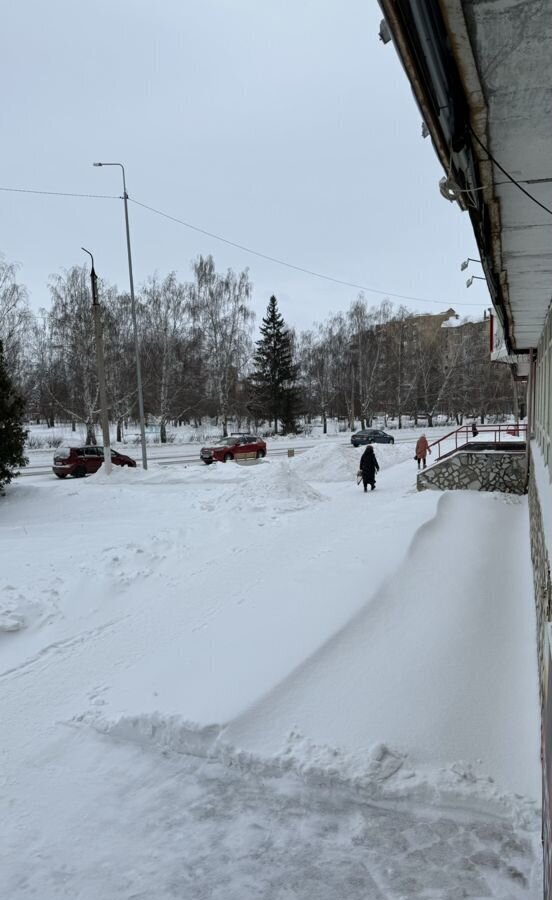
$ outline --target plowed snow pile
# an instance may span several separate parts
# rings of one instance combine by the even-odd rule
[[[235,483],[247,477],[247,467],[232,463],[227,464],[219,463],[205,467],[196,465],[165,465],[157,463],[152,463],[146,472],[141,468],[130,468],[113,465],[111,474],[107,476],[103,464],[93,477],[72,484],[80,486],[86,485],[85,489],[100,485],[144,485],[148,486],[186,484],[211,484],[222,485],[226,483]]]
[[[313,488],[294,471],[288,461],[242,467],[245,477],[240,478],[233,490],[227,490],[224,495],[224,501],[235,509],[252,510],[260,510],[274,508],[281,511],[293,511],[305,508],[324,499],[320,493]]]
[[[324,444],[308,450],[294,458],[291,463],[294,472],[302,478],[308,481],[324,483],[341,482],[353,482],[356,476],[362,451],[346,444],[328,445]]]
[[[347,444],[337,444],[331,445],[325,444],[310,449],[294,458],[291,463],[294,471],[302,478],[311,482],[329,483],[342,482],[352,482],[356,477],[364,447],[357,448]],[[389,444],[374,444],[374,453],[382,470],[414,457],[415,442],[408,442],[393,445]]]

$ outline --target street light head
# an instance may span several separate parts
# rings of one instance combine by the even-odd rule
[[[466,282],[466,286],[467,288],[471,287],[471,286],[473,282],[474,278],[472,275]]]
[[[103,163],[99,162],[94,162],[93,165],[95,167],[99,167],[103,166]]]
[[[469,264],[469,259],[467,259],[461,263],[461,271],[463,271],[467,269]]]

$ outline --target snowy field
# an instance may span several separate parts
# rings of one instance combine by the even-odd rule
[[[381,465],[376,492],[366,495],[355,485],[360,451],[334,439],[291,459],[240,465],[150,467],[62,482],[49,475],[17,480],[0,501],[0,712],[3,728],[1,782],[5,813],[0,828],[4,852],[2,897],[101,900],[380,900],[539,897],[541,887],[539,729],[538,692],[526,498],[492,494],[416,492],[412,442],[375,447]]]

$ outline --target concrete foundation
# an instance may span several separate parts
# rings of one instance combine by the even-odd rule
[[[473,452],[462,450],[436,463],[429,468],[418,473],[417,482],[417,489],[499,491],[518,494],[526,493],[526,457],[523,451],[515,452],[488,450]]]

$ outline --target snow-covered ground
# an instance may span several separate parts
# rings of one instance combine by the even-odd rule
[[[399,900],[403,898],[536,898],[540,894],[539,743],[538,694],[526,500],[502,494],[416,492],[412,442],[375,448],[381,465],[376,492],[365,495],[354,480],[361,451],[330,440],[288,461],[125,470],[74,481],[39,476],[14,483],[0,501],[0,713],[3,729],[1,780],[5,811],[0,828],[4,856],[3,894],[13,900],[25,898],[247,900]]]

